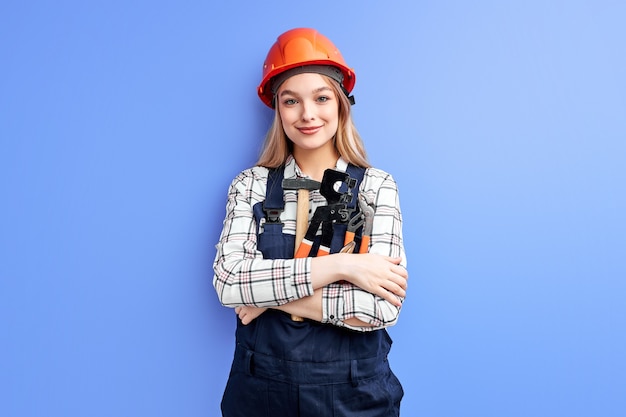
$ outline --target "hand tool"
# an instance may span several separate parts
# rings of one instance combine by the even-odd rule
[[[320,188],[321,184],[320,182],[306,178],[287,178],[282,181],[283,190],[297,190],[298,194],[297,199],[296,224],[294,250],[294,257],[306,232],[308,226],[309,208],[309,192]],[[303,319],[304,318],[291,314],[291,320],[300,322],[305,320]]]
[[[295,254],[305,234],[308,227],[309,209],[309,191],[320,189],[321,183],[312,179],[304,178],[289,178],[287,179],[283,179],[282,186],[284,190],[297,190],[298,194],[297,199],[296,226],[295,237],[294,254]]]
[[[324,173],[320,188],[320,194],[326,198],[328,204],[317,208],[314,214],[308,229],[295,255],[296,258],[305,257],[309,256],[315,238],[320,225],[322,226],[322,237],[318,251],[317,256],[323,256],[329,254],[332,237],[332,226],[334,222],[347,222],[350,218],[351,211],[348,208],[348,204],[352,199],[352,189],[356,184],[356,180],[350,177],[347,173],[330,169],[327,169]],[[347,186],[347,191],[341,193],[335,190],[336,183],[345,183]]]
[[[360,246],[359,253],[367,253],[370,243],[370,238],[372,233],[373,223],[375,212],[373,203],[368,202],[367,197],[361,192],[358,197],[359,207],[362,213],[363,217],[363,226]]]
[[[364,222],[364,216],[360,211],[358,214],[353,216],[348,223],[346,232],[344,240],[344,246],[341,251],[343,253],[352,253],[356,245],[355,238],[356,231],[362,226]]]
[[[308,187],[319,184],[320,194],[326,198],[328,205],[318,207],[315,212],[308,228],[303,238],[298,240],[296,231],[296,247],[294,258],[303,258],[309,256],[313,242],[315,238],[320,225],[323,225],[322,238],[317,256],[327,255],[330,250],[330,241],[326,239],[332,239],[332,225],[334,221],[347,221],[350,216],[350,212],[347,208],[347,202],[352,200],[351,189],[356,185],[356,180],[350,178],[348,174],[329,169],[324,172],[322,183],[311,182],[312,180],[296,182],[285,182],[288,180],[283,180],[283,189],[291,189],[306,190],[306,200],[308,204]],[[348,191],[343,193],[337,192],[334,188],[338,182],[344,182],[348,187]],[[298,199],[298,207],[297,222],[304,216],[301,214],[300,205],[301,197],[299,194]],[[300,322],[305,319],[295,315],[291,315],[291,320]],[[305,226],[308,222],[308,205],[307,203],[305,222]]]

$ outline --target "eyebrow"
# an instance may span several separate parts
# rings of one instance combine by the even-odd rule
[[[312,93],[312,94],[316,94],[320,92],[328,90],[331,91],[333,90],[331,88],[327,86],[323,86],[313,90]],[[280,96],[289,95],[298,96],[300,95],[291,90],[283,90],[280,94]]]

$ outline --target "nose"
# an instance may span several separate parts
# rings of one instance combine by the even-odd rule
[[[309,101],[304,101],[302,102],[301,113],[301,120],[303,121],[307,121],[314,120],[314,108],[313,104],[308,102]]]

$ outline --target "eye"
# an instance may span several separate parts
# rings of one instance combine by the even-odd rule
[[[322,102],[322,103],[326,102],[330,100],[330,97],[326,96],[319,96],[317,99],[318,102]]]
[[[297,100],[291,98],[283,101],[283,104],[288,105],[286,106],[293,105],[297,104]]]

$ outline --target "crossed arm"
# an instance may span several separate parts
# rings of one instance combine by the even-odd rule
[[[273,308],[298,316],[321,322],[323,318],[323,306],[322,289],[332,283],[343,280],[372,294],[379,297],[399,309],[406,293],[408,274],[405,268],[400,265],[402,259],[368,253],[366,254],[335,254],[311,259],[311,279],[314,290],[313,295],[301,298]],[[243,324],[248,324],[265,311],[265,307],[239,306],[235,310]],[[372,323],[366,322],[354,317],[343,319],[344,323],[352,327],[374,327]]]
[[[267,308],[273,308],[313,320],[349,327],[363,331],[395,324],[407,287],[407,274],[402,244],[401,219],[395,182],[387,175],[381,175],[373,188],[360,192],[368,192],[377,205],[369,254],[334,254],[317,258],[289,259],[264,259],[256,247],[256,224],[252,214],[252,204],[264,197],[264,189],[255,189],[254,171],[240,174],[231,185],[224,228],[217,247],[218,251],[214,265],[215,274],[214,285],[221,303],[234,308],[244,324],[251,322]]]

